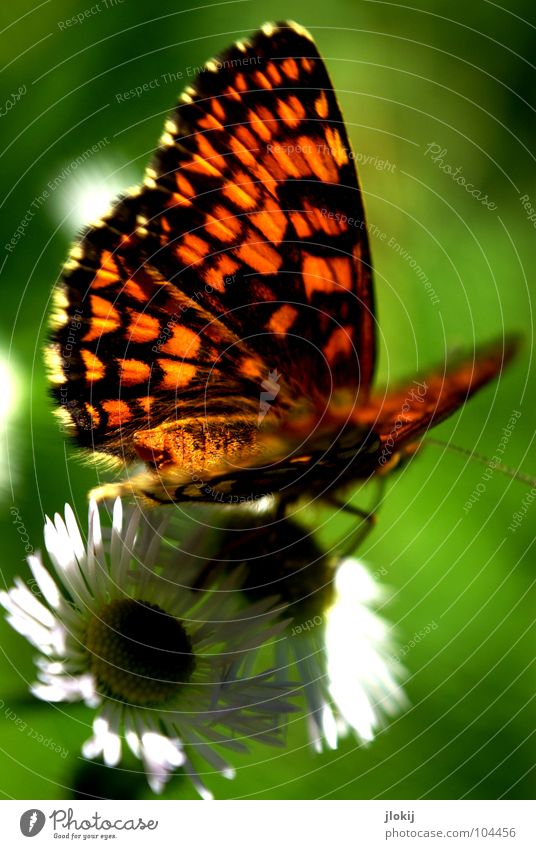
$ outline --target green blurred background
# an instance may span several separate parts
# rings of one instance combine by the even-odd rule
[[[536,208],[534,151],[536,87],[534,57],[536,13],[530,0],[509,3],[509,12],[486,0],[416,0],[410,4],[354,0],[238,0],[190,9],[187,0],[105,2],[83,22],[67,28],[59,24],[94,3],[20,0],[14,12],[2,4],[2,105],[24,85],[27,91],[1,119],[2,276],[1,345],[3,411],[8,436],[2,461],[0,504],[2,585],[25,570],[21,522],[33,549],[42,546],[42,518],[71,500],[84,518],[86,491],[97,482],[95,469],[78,463],[51,415],[42,358],[50,291],[81,220],[81,210],[71,211],[82,189],[106,184],[120,190],[138,181],[181,86],[163,83],[129,102],[119,102],[115,95],[151,80],[196,66],[266,20],[293,18],[311,29],[332,73],[357,157],[370,222],[388,237],[372,236],[381,337],[380,378],[410,375],[452,352],[511,330],[523,332],[526,345],[513,367],[432,435],[493,456],[514,409],[522,413],[504,453],[504,463],[536,475],[533,441],[536,395],[531,359],[535,232],[520,199],[526,194]],[[376,527],[361,555],[393,593],[384,610],[403,645],[433,622],[436,626],[405,655],[411,709],[387,725],[367,749],[348,739],[336,753],[314,756],[307,746],[304,723],[291,723],[285,750],[254,749],[249,759],[238,759],[236,781],[210,780],[219,798],[534,798],[535,782],[534,504],[515,533],[507,529],[531,487],[495,472],[470,510],[463,507],[483,478],[485,466],[431,444],[393,478]],[[79,706],[45,706],[26,695],[34,673],[31,648],[2,621],[0,625],[0,792],[6,798],[141,797],[150,795],[134,761],[113,772],[81,760],[80,744],[88,735],[91,712]],[[78,155],[100,142],[100,150],[45,197],[12,253],[4,249],[32,204]],[[425,151],[429,144],[439,145],[444,159],[497,206],[491,210],[453,181]],[[196,798],[189,784],[179,776],[169,784],[169,797]],[[69,751],[64,758],[34,739],[39,733]],[[435,292],[435,301],[413,266],[417,262]],[[405,255],[388,245],[393,237]]]

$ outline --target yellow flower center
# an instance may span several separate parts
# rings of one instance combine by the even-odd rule
[[[181,685],[185,684],[190,680],[195,664],[191,641],[182,623],[156,605],[143,601],[124,599],[112,601],[89,621],[86,636],[86,648],[90,656],[90,666],[101,694],[136,706],[156,706],[169,701]]]

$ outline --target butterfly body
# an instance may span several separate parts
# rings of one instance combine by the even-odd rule
[[[167,122],[157,153],[141,187],[118,201],[109,215],[89,228],[73,251],[58,291],[55,327],[48,354],[58,411],[80,446],[126,466],[142,460],[146,471],[116,486],[155,501],[216,500],[234,503],[277,492],[285,500],[304,490],[321,494],[391,468],[400,454],[410,452],[429,426],[457,409],[467,397],[498,373],[514,346],[500,343],[385,393],[374,390],[375,322],[371,263],[362,198],[348,137],[327,70],[309,34],[296,24],[269,25],[208,64]]]

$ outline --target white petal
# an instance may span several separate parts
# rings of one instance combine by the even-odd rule
[[[100,740],[95,737],[90,738],[82,744],[81,750],[84,757],[92,760],[96,758],[101,754],[102,750],[102,746]]]
[[[189,760],[186,761],[185,768],[187,768],[190,779],[201,798],[206,801],[210,801],[214,799],[213,795],[203,783]]]
[[[109,733],[105,738],[103,746],[103,756],[104,762],[107,766],[116,767],[121,758],[121,741],[118,735]]]
[[[45,542],[50,553],[55,555],[61,567],[66,568],[74,564],[75,556],[73,545],[68,533],[63,517],[59,513],[55,513],[53,523],[47,516],[45,528],[49,530],[45,532]],[[48,541],[51,545],[51,549],[48,547]]]
[[[80,561],[84,561],[86,556],[85,546],[81,536],[78,524],[74,513],[70,504],[66,503],[64,510],[66,527],[69,535],[75,556]]]
[[[179,744],[160,734],[153,732],[145,732],[141,738],[141,742],[144,756],[153,764],[168,765],[175,768],[181,766],[185,760],[184,754]]]
[[[136,543],[139,530],[141,512],[135,507],[131,512],[127,526],[124,535],[118,563],[114,564],[115,569],[114,576],[119,587],[126,587],[128,582],[128,572],[135,553]]]
[[[184,740],[195,746],[195,750],[199,756],[205,759],[209,764],[226,778],[230,780],[234,779],[236,774],[235,769],[231,766],[209,745],[203,742],[201,738],[197,735],[190,733]]]
[[[102,540],[102,534],[98,507],[95,501],[91,500],[89,505],[88,520],[88,534],[87,565],[88,581],[95,595],[101,602],[107,600],[107,592],[110,584]]]
[[[404,697],[402,689],[395,676],[395,666],[389,659],[389,635],[386,623],[366,605],[381,595],[375,581],[358,561],[348,559],[343,562],[336,575],[336,586],[338,591],[335,603],[326,615],[325,641],[328,658],[329,691],[344,719],[365,742],[372,740],[374,733],[386,712],[393,712],[393,704],[402,705]]]
[[[335,587],[337,592],[345,601],[366,604],[377,601],[382,598],[383,592],[382,587],[376,581],[365,566],[358,560],[354,558],[345,558],[337,568],[335,579]]]
[[[96,502],[92,499],[89,504],[89,526],[90,532],[88,535],[89,542],[96,551],[100,551],[102,544],[102,536],[99,510]]]
[[[335,750],[337,749],[338,741],[338,737],[337,724],[331,707],[325,703],[322,713],[321,723],[324,737],[330,749]]]
[[[113,574],[115,565],[120,563],[121,559],[122,541],[123,511],[122,503],[120,498],[116,498],[113,507],[113,514],[110,547],[110,561],[112,574]]]
[[[81,573],[67,529],[61,516],[56,513],[54,525],[47,516],[44,532],[45,545],[56,570],[62,581],[76,599],[81,601],[84,606],[91,603],[91,597],[88,592],[86,583]]]
[[[110,728],[110,724],[107,718],[103,716],[97,716],[93,724],[94,737],[89,740],[84,744],[83,753],[86,757],[97,757],[102,751],[104,763],[108,766],[117,766],[121,757],[121,740],[118,734],[114,733]]]
[[[161,793],[173,770],[185,763],[185,756],[179,743],[176,739],[172,740],[160,734],[151,731],[142,733],[141,740],[141,754],[147,776],[148,783],[155,794]]]
[[[121,537],[122,528],[123,522],[123,507],[121,499],[118,496],[115,500],[113,507],[113,515],[112,526],[114,531]]]
[[[97,705],[92,676],[86,674],[75,676],[51,674],[49,670],[40,670],[39,675],[39,682],[31,686],[31,692],[42,700],[54,702],[64,701],[73,702],[82,700],[91,706]]]
[[[43,595],[50,606],[54,609],[58,609],[61,604],[61,595],[57,585],[49,573],[42,564],[40,557],[35,555],[31,555],[27,558],[29,566],[36,581]]]
[[[30,692],[39,699],[49,702],[76,701],[76,698],[70,698],[70,694],[66,690],[61,684],[54,684],[48,685],[40,684],[36,684],[30,687]]]
[[[41,671],[50,676],[55,676],[63,674],[65,669],[65,664],[60,661],[49,661],[45,658],[39,656],[36,660],[36,664]]]
[[[141,759],[141,744],[140,739],[136,732],[130,727],[125,733],[125,737],[127,744],[136,758]]]
[[[30,641],[35,647],[44,652],[48,652],[48,650],[52,649],[51,632],[29,617],[25,616],[10,615],[5,618],[10,626],[15,630]]]
[[[9,594],[12,601],[18,606],[19,610],[31,617],[47,628],[55,627],[56,622],[56,618],[47,607],[43,605],[21,580],[17,577],[15,580],[15,588],[12,589]]]
[[[64,550],[59,543],[57,530],[54,524],[47,514],[45,517],[44,532],[45,547],[50,555],[57,559],[64,555]],[[59,551],[56,553],[56,548]]]
[[[166,783],[169,779],[170,776],[168,772],[156,773],[146,770],[147,777],[147,781],[152,792],[156,795],[160,795],[164,788]]]

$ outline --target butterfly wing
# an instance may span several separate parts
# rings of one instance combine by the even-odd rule
[[[239,503],[255,501],[263,495],[274,494],[288,502],[307,491],[319,497],[350,482],[369,479],[377,473],[385,473],[397,466],[401,458],[413,454],[419,441],[429,429],[459,410],[471,396],[500,374],[518,349],[518,339],[508,338],[479,348],[472,355],[455,358],[423,375],[388,391],[374,393],[366,404],[354,406],[348,394],[332,405],[320,425],[316,426],[309,411],[304,410],[301,416],[290,418],[277,430],[267,433],[257,452],[244,455],[233,464],[227,463],[204,469],[192,476],[183,468],[175,467],[164,469],[158,475],[146,474],[137,479],[134,489],[156,502],[185,501],[198,498],[223,503]]]
[[[282,417],[303,406],[323,408],[333,389],[342,386],[366,399],[374,368],[374,321],[370,259],[361,194],[345,128],[327,71],[309,34],[296,25],[268,26],[206,65],[193,86],[187,88],[165,128],[159,148],[142,187],[117,202],[110,214],[90,227],[72,253],[59,288],[55,328],[49,352],[55,395],[63,420],[72,428],[79,444],[127,461],[140,457],[157,468],[169,466],[192,469],[219,464],[222,458],[256,452],[261,392],[278,396],[273,415]]]
[[[517,338],[509,337],[478,348],[472,356],[463,356],[456,358],[424,375],[387,392],[375,392],[367,403],[355,411],[353,420],[358,427],[365,430],[370,429],[378,438],[378,468],[389,467],[401,452],[412,453],[416,441],[421,439],[431,427],[438,424],[463,406],[469,398],[490,381],[497,377],[514,356],[519,346]]]

